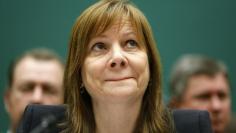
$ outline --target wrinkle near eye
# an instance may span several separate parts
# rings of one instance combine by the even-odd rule
[[[91,50],[93,51],[97,51],[106,50],[107,49],[104,43],[100,42],[97,43],[96,43],[92,46]]]
[[[126,47],[129,48],[137,48],[138,47],[138,43],[134,40],[130,39],[132,40],[127,40],[126,43]]]
[[[107,42],[101,41],[95,41],[97,42],[93,41],[95,42],[91,44],[87,52],[87,54],[92,56],[96,56],[106,53],[108,51],[108,47],[109,47],[107,44]]]

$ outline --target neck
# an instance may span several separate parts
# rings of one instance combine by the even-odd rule
[[[124,104],[104,103],[98,103],[100,102],[93,103],[93,107],[94,111],[96,126],[96,132],[99,133],[124,133],[130,133],[134,130],[136,123],[138,117],[140,112],[141,106],[141,102],[142,100],[134,102]]]

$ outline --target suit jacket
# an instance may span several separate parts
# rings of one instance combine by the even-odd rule
[[[61,131],[62,127],[58,126],[58,123],[61,123],[65,118],[65,106],[45,105],[30,105],[28,106],[27,106],[24,113],[23,118],[17,131],[17,133],[57,133]],[[173,110],[173,116],[177,132],[178,133],[212,133],[211,125],[209,115],[207,111],[193,110]]]

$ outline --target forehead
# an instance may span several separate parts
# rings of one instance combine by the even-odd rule
[[[103,34],[107,34],[105,33],[111,32],[115,34],[120,33],[132,33],[136,35],[137,35],[137,31],[129,20],[124,20],[122,21],[116,21],[112,24],[110,24],[112,25],[108,27],[110,28],[106,28],[105,31],[104,31],[101,33],[96,36],[99,36]]]
[[[212,77],[206,75],[200,74],[202,75],[196,75],[191,77],[188,82],[187,86],[186,93],[191,94],[208,93],[212,93],[212,94],[220,92],[228,93],[230,88],[229,89],[229,84],[226,78],[223,73],[219,73]]]
[[[36,59],[32,57],[28,56],[27,56],[25,57],[19,61],[16,65],[15,70],[27,68],[41,68],[44,69],[54,67],[60,67],[62,70],[63,68],[60,63],[56,60],[48,60]],[[26,69],[29,70],[31,69]],[[39,66],[40,64],[40,67]]]
[[[63,74],[63,69],[58,61],[54,60],[47,61],[41,60],[37,60],[30,57],[25,57],[17,64],[13,74],[14,80],[23,80],[28,78],[30,80],[34,80],[35,78],[40,79],[40,78],[42,79],[49,80],[61,78]]]
[[[135,26],[135,22],[134,22],[130,19],[126,17],[121,17],[123,18],[118,18],[114,20],[109,23],[106,24],[108,25],[103,26],[105,25],[100,25],[92,36],[92,39],[95,35],[96,36],[100,35],[107,31],[112,29],[112,31],[113,29],[115,33],[123,30],[129,30],[136,33],[137,34],[139,32],[137,27]]]

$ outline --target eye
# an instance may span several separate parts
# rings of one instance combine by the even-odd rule
[[[137,48],[138,47],[138,43],[134,40],[127,40],[126,42],[126,46],[125,47],[133,49],[133,48]]]
[[[91,50],[93,51],[97,51],[106,50],[106,47],[104,43],[100,42],[97,43],[96,43],[92,46]]]
[[[196,96],[195,95],[196,99],[205,101],[209,99],[210,99],[211,95],[210,97],[210,94],[206,93],[202,94],[200,94]]]
[[[26,83],[24,84],[19,87],[22,92],[29,92],[33,91],[35,85],[32,83]]]
[[[219,92],[218,95],[219,99],[224,100],[229,97],[227,93],[223,92]]]
[[[47,84],[45,84],[42,86],[45,94],[49,94],[53,95],[56,94],[56,88],[54,86]]]

